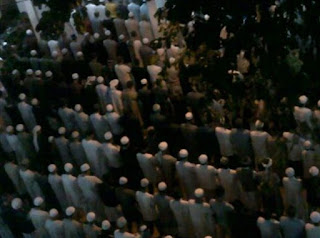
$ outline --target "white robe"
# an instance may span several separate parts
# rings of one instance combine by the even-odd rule
[[[304,213],[302,191],[302,183],[301,179],[298,179],[294,177],[290,178],[288,177],[284,177],[282,181],[283,181],[284,191],[284,202],[286,207],[290,206],[290,205],[296,208],[298,218],[302,218],[304,217]]]
[[[66,208],[68,204],[67,202],[68,202],[67,198],[63,185],[62,179],[60,175],[56,174],[49,174],[48,177],[48,182],[50,185],[57,198],[62,209],[66,209]]]
[[[128,232],[120,232],[118,229],[114,231],[114,238],[136,238],[138,237],[133,234]]]
[[[69,148],[69,140],[64,137],[65,136],[61,136],[59,137],[54,139],[55,143],[57,147],[58,151],[63,163],[72,163],[72,159],[71,154]]]
[[[150,80],[152,84],[155,84],[156,80],[157,80],[158,76],[162,71],[162,68],[160,66],[154,65],[148,65],[147,68],[147,70],[150,76]]]
[[[92,21],[94,18],[94,14],[96,10],[96,5],[92,3],[90,3],[85,6],[87,8],[87,12],[89,20]]]
[[[143,20],[139,22],[139,26],[140,34],[142,39],[144,38],[148,38],[150,42],[151,41],[155,40],[154,39],[154,38],[150,22],[148,22]]]
[[[176,163],[176,169],[179,179],[180,185],[182,189],[188,198],[193,197],[195,189],[197,188],[197,185],[195,171],[195,165],[189,162],[183,161],[179,161],[177,162]]]
[[[127,88],[127,85],[126,87],[127,82],[132,81],[131,74],[130,76],[131,69],[130,67],[124,64],[116,64],[115,67],[115,72],[121,84],[123,89]]]
[[[180,199],[179,201],[175,200],[170,201],[170,207],[173,212],[174,215],[178,225],[178,232],[180,237],[193,238],[193,232],[192,225],[189,208],[189,204],[187,201]]]
[[[311,120],[312,118],[312,113],[311,109],[310,109],[306,107],[300,107],[296,106],[295,105],[293,114],[295,119],[298,124],[305,123],[306,123],[309,128],[313,128]]]
[[[30,218],[33,224],[36,229],[44,228],[46,221],[50,217],[48,212],[38,209],[32,208],[29,213]]]
[[[124,114],[123,113],[123,106],[122,97],[122,93],[121,91],[114,88],[111,88],[110,92],[111,96],[111,99],[114,110],[116,112],[120,115]]]
[[[110,129],[107,123],[103,117],[99,113],[95,113],[90,115],[90,120],[94,130],[96,136],[99,141],[104,141],[104,134],[109,131],[110,131]]]
[[[4,169],[8,176],[12,182],[15,188],[19,195],[20,194],[24,194],[26,191],[26,189],[22,180],[20,177],[19,172],[19,167],[15,164],[11,162],[8,162],[4,164]]]
[[[82,145],[86,154],[88,161],[90,165],[91,169],[96,176],[101,177],[103,176],[103,172],[104,172],[100,165],[101,164],[99,156],[98,151],[101,146],[101,145],[98,141],[92,140],[87,140],[83,139],[82,141]]]
[[[77,178],[69,174],[62,174],[61,179],[62,177],[62,182],[64,190],[66,195],[66,199],[68,203],[68,206],[82,207],[83,198],[82,197],[81,191],[77,183]]]
[[[318,226],[312,225],[314,224],[307,223],[305,226],[306,234],[306,238],[316,238],[320,237],[320,227]]]
[[[58,109],[58,113],[65,127],[69,132],[75,129],[75,114],[74,110],[73,110],[69,108],[65,107],[66,108],[60,108]]]
[[[129,12],[132,12],[134,14],[134,18],[138,21],[140,21],[140,6],[137,4],[133,2],[131,2],[127,7]]]
[[[75,220],[67,219],[63,219],[63,220],[64,238],[85,238],[85,233],[84,233],[82,224]]]
[[[121,146],[110,143],[103,143],[101,149],[106,159],[105,164],[104,166],[108,165],[106,166],[113,168],[120,168],[123,166],[123,162],[120,155],[120,147]]]
[[[95,89],[101,105],[104,109],[105,107],[107,102],[106,101],[106,96],[108,88],[106,85],[102,84],[98,84]]]
[[[219,145],[220,149],[220,152],[222,156],[227,156],[225,157],[231,156],[233,155],[233,151],[230,139],[231,131],[231,130],[223,128],[224,127],[216,127],[215,130]]]
[[[59,238],[64,237],[63,222],[60,220],[56,220],[54,221],[50,219],[47,219],[45,223],[45,228],[50,236],[50,238]]]
[[[85,135],[89,130],[90,129],[89,116],[83,112],[79,112],[81,113],[75,113],[75,120],[76,124],[79,129],[81,133]]]
[[[259,160],[268,157],[267,148],[267,141],[270,136],[267,132],[263,131],[250,131],[251,141],[255,157],[256,163],[259,163]]]
[[[13,134],[6,134],[6,139],[10,146],[10,148],[12,148],[15,153],[16,157],[19,163],[20,162],[26,158],[26,153],[20,141],[19,140],[17,135]]]
[[[106,9],[104,5],[100,4],[100,5],[95,6],[95,12],[99,12],[99,17],[100,21],[106,20],[107,18],[105,14],[106,13]]]
[[[273,219],[269,220],[265,220],[264,218],[260,217],[259,217],[257,221],[257,225],[259,229],[261,234],[261,238],[280,238],[282,237],[280,233],[280,226],[279,221]]]
[[[21,178],[23,181],[28,193],[32,199],[32,200],[36,198],[37,197],[44,197],[43,193],[35,177],[36,175],[36,173],[30,170],[26,170],[24,171],[20,169],[19,173]]]
[[[202,165],[198,164],[195,166],[195,170],[199,186],[204,189],[210,190],[214,190],[216,187],[218,183],[217,176],[217,171],[213,166],[209,165]]]
[[[140,49],[142,45],[142,44],[140,40],[134,40],[133,42],[133,46],[134,54],[135,58],[139,61],[139,67],[143,67],[143,63],[140,53]]]
[[[25,102],[21,102],[19,103],[18,104],[18,108],[22,118],[24,122],[24,123],[30,132],[32,132],[33,129],[37,124],[35,117],[32,110],[32,106],[28,104]]]
[[[304,150],[303,152],[302,150],[302,154],[303,170],[303,178],[306,179],[310,178],[311,176],[309,172],[310,167],[314,166],[318,166],[318,164],[316,164],[316,155],[314,151],[308,150]]]
[[[125,25],[127,29],[128,34],[129,33],[131,39],[131,32],[133,32],[133,31],[137,33],[137,35],[135,39],[139,39],[140,40],[141,38],[139,30],[139,24],[137,20],[133,19],[129,19],[125,20]]]
[[[239,198],[239,191],[236,180],[236,171],[231,169],[225,169],[222,168],[218,169],[218,174],[221,186],[225,189],[225,197],[226,201],[231,202]]]
[[[149,222],[154,221],[156,220],[158,215],[156,209],[155,205],[154,196],[153,195],[146,192],[137,191],[136,194],[136,198],[139,208],[140,211],[143,217],[143,220]]]
[[[160,172],[156,166],[156,160],[154,156],[150,157],[152,158],[147,158],[144,154],[138,153],[137,155],[137,159],[139,163],[140,167],[143,172],[144,176],[153,184],[155,185],[159,182],[160,182]]]
[[[59,46],[59,42],[55,40],[49,40],[48,42],[48,46],[51,54],[51,56],[54,51],[58,52],[58,55],[61,55],[60,47]]]
[[[110,129],[113,135],[119,136],[120,135],[123,133],[123,129],[121,125],[120,124],[120,115],[116,112],[107,112],[104,117],[105,117],[105,119],[108,123],[110,127]]]
[[[149,13],[149,9],[147,4],[146,2],[144,3],[140,6],[140,19],[143,19],[144,18],[149,21],[150,20]]]

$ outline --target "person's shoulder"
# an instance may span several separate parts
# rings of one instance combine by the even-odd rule
[[[312,224],[311,223],[307,223],[305,226],[305,229],[308,230],[313,229],[315,226]]]

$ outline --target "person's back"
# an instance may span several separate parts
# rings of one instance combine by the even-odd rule
[[[308,225],[307,223],[305,227],[306,233],[306,238],[316,238],[320,237],[320,226],[317,226],[313,224],[308,223]]]
[[[259,217],[257,221],[257,225],[260,231],[261,235],[262,238],[281,238],[279,226],[279,222],[273,219],[266,219],[262,217]]]
[[[304,232],[304,222],[301,220],[297,218],[293,217],[288,217],[284,216],[280,218],[280,228],[284,237],[285,238],[303,238]]]

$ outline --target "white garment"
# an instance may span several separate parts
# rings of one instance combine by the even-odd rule
[[[137,35],[135,39],[139,39],[140,40],[141,38],[139,30],[139,24],[137,20],[133,19],[129,19],[125,20],[125,25],[128,33],[129,33],[131,39],[131,32],[136,32]]]
[[[224,169],[220,168],[219,170],[218,168],[218,174],[221,185],[225,190],[225,197],[226,201],[231,202],[235,200],[239,197],[239,192],[237,187],[236,176],[236,171],[231,169]]]
[[[193,238],[193,232],[192,225],[189,208],[189,204],[187,201],[180,199],[179,201],[175,200],[170,201],[170,207],[173,212],[174,215],[178,225],[178,232],[180,237]]]
[[[284,177],[282,181],[283,182],[284,190],[284,202],[286,207],[291,206],[295,207],[298,217],[301,218],[304,216],[303,200],[302,193],[302,183],[301,179],[298,179],[294,177],[290,178],[288,177]]]
[[[77,127],[81,130],[79,131],[83,134],[86,134],[89,130],[90,126],[89,121],[89,116],[83,112],[78,112],[80,113],[75,113],[75,120]]]
[[[144,154],[138,153],[137,155],[137,159],[139,163],[140,167],[143,172],[144,175],[151,183],[156,185],[159,182],[160,176],[158,169],[156,166],[156,160],[154,156],[153,156],[150,158],[146,157]]]
[[[64,237],[63,222],[59,220],[56,220],[54,221],[50,219],[47,219],[45,223],[45,228],[50,236],[50,238],[59,238]]]
[[[59,46],[59,42],[55,40],[49,40],[48,42],[48,46],[50,50],[51,55],[54,51],[58,52],[58,55],[61,55],[60,47]]]
[[[260,217],[257,220],[257,225],[259,229],[261,234],[261,238],[279,238],[281,237],[280,232],[280,226],[279,221],[273,219],[269,220],[265,220],[264,218]]]
[[[209,165],[203,165],[197,164],[195,167],[195,171],[197,178],[198,183],[201,188],[211,190],[215,189],[218,183],[217,176],[217,171],[213,166]]]
[[[231,131],[231,130],[221,127],[216,127],[215,130],[219,145],[220,149],[220,152],[222,156],[227,156],[225,157],[231,156],[233,155],[233,151],[230,139]]]
[[[124,114],[123,113],[123,106],[122,97],[122,93],[121,91],[114,88],[111,88],[110,92],[111,96],[111,99],[114,110],[116,112],[120,115]]]
[[[127,232],[123,232],[123,233],[118,230],[115,230],[114,233],[114,238],[138,238],[138,237],[131,233]]]
[[[314,224],[307,223],[305,227],[306,233],[306,238],[319,238],[320,236],[320,227],[318,226],[312,225]]]
[[[267,132],[263,131],[250,131],[251,141],[255,157],[256,161],[256,163],[259,163],[259,159],[268,157],[267,148],[267,141],[270,136]]]
[[[62,177],[57,174],[49,174],[48,177],[48,182],[50,185],[57,198],[62,209],[64,209],[67,207],[68,203],[67,197],[63,186]]]
[[[6,139],[9,144],[10,148],[12,148],[15,153],[16,157],[19,163],[20,162],[26,158],[26,153],[22,146],[22,145],[17,136],[18,135],[12,134],[6,134]]]
[[[139,22],[139,26],[140,34],[142,39],[144,38],[148,38],[150,42],[154,40],[154,36],[152,30],[150,22],[143,20]]]
[[[12,182],[15,188],[19,195],[20,194],[24,194],[26,191],[26,189],[22,180],[20,177],[19,172],[19,167],[15,164],[11,162],[8,162],[4,164],[4,167],[5,171]]]
[[[298,124],[299,123],[305,123],[307,124],[309,128],[313,128],[311,120],[312,118],[312,113],[311,109],[310,109],[306,107],[300,107],[296,106],[294,107],[294,111],[293,113],[294,117]]]
[[[153,221],[155,221],[157,218],[157,214],[155,205],[154,196],[153,195],[146,192],[137,191],[136,194],[136,198],[139,208],[140,211],[143,217],[143,220],[148,222]]]
[[[192,197],[194,195],[194,191],[197,187],[195,171],[195,165],[189,162],[185,161],[180,161],[176,162],[176,169],[179,179],[180,185],[188,197]]]
[[[140,49],[142,45],[141,41],[139,40],[134,40],[133,43],[133,48],[135,57],[139,62],[139,66],[142,67],[143,67],[143,63],[140,53]]]
[[[72,159],[69,148],[69,140],[64,137],[65,136],[61,136],[59,137],[54,139],[56,145],[60,156],[63,163],[72,163]]]
[[[82,141],[82,145],[86,154],[88,161],[90,165],[91,169],[96,176],[101,177],[103,176],[103,170],[100,165],[100,160],[99,156],[98,151],[101,146],[101,144],[97,141],[93,140],[89,140],[83,139]]]
[[[90,120],[92,125],[95,132],[96,137],[97,135],[98,140],[103,141],[104,139],[104,134],[109,131],[110,131],[110,129],[107,123],[102,116],[98,113],[94,113],[90,115]]]
[[[65,127],[69,132],[75,129],[75,111],[70,108],[67,107],[63,108],[59,108],[58,110],[58,114],[60,117]]]
[[[314,151],[308,150],[304,150],[303,152],[302,150],[302,154],[303,170],[303,178],[306,179],[310,178],[311,176],[309,172],[310,167],[314,166],[318,166],[318,164],[316,164],[316,155]]]
[[[101,105],[105,108],[107,102],[106,101],[106,96],[108,88],[106,85],[102,84],[98,84],[95,89]]]
[[[63,219],[64,237],[65,238],[85,238],[85,234],[84,233],[82,224],[75,220],[67,219]]]
[[[142,19],[144,18],[149,21],[150,19],[149,15],[149,11],[148,6],[146,2],[144,2],[140,7],[140,18]]]
[[[106,13],[106,9],[104,5],[100,4],[101,5],[97,5],[95,8],[95,12],[99,12],[99,17],[100,21],[106,20],[107,18],[105,14]]]
[[[130,67],[124,64],[116,64],[115,67],[115,72],[121,84],[123,89],[127,88],[126,84],[128,83],[126,82],[132,81],[131,74],[130,76],[131,69]]]
[[[44,227],[45,225],[46,220],[50,217],[48,212],[47,211],[39,210],[41,209],[32,208],[29,213],[30,218],[35,228],[36,229],[40,229]]]
[[[105,119],[108,123],[110,127],[110,129],[113,135],[117,135],[118,136],[122,134],[123,130],[122,126],[120,124],[120,115],[116,112],[107,112],[104,117],[105,117]]]
[[[18,103],[18,108],[25,125],[26,125],[29,131],[32,132],[33,129],[37,124],[35,117],[32,110],[32,106],[28,104],[25,102],[22,102]]]
[[[86,5],[88,17],[90,21],[91,22],[94,18],[94,14],[96,11],[96,7],[98,6],[94,5],[96,4],[90,3]]]
[[[137,4],[133,2],[131,2],[127,7],[129,12],[132,12],[134,14],[134,18],[138,21],[140,21],[140,6]]]
[[[123,162],[120,155],[120,147],[121,146],[110,143],[103,143],[101,148],[104,156],[105,156],[106,160],[105,162],[104,160],[105,165],[112,168],[120,168],[123,166]]]
[[[78,186],[77,182],[77,178],[69,174],[62,174],[61,177],[63,186],[66,196],[68,204],[68,206],[82,207],[82,196],[80,188]]]
[[[32,199],[35,199],[37,197],[44,197],[43,193],[37,181],[36,180],[36,173],[30,170],[26,170],[24,171],[20,169],[19,173],[21,178],[23,181],[28,193]]]
[[[162,71],[162,68],[160,66],[154,65],[148,65],[147,68],[147,70],[150,76],[150,80],[152,84],[155,84],[156,80],[157,80],[158,76]]]

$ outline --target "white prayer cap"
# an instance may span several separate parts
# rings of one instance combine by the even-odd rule
[[[48,142],[51,143],[54,141],[54,137],[53,136],[49,136],[48,138]]]
[[[141,225],[139,229],[140,232],[144,232],[147,228],[147,226],[145,225]]]
[[[66,55],[68,53],[68,49],[67,48],[63,48],[61,51],[63,55]]]
[[[185,115],[185,119],[189,121],[193,119],[193,114],[191,112],[187,112]]]
[[[161,142],[160,142],[158,146],[158,147],[160,151],[164,151],[167,150],[168,146],[167,142],[163,142],[165,141]]]
[[[320,100],[318,100],[317,105],[319,108],[320,106]]]
[[[81,111],[82,107],[80,104],[76,104],[74,108],[76,112],[77,110],[77,112]]]
[[[122,33],[119,37],[119,40],[124,40],[125,38],[125,37]]]
[[[140,83],[143,85],[146,85],[148,83],[147,79],[143,78],[145,79],[141,79]]]
[[[50,210],[49,213],[50,217],[53,218],[57,217],[59,214],[58,210],[54,208]]]
[[[264,123],[262,121],[258,120],[256,120],[255,125],[256,128],[258,129],[262,129],[264,127]]]
[[[123,145],[127,145],[129,142],[130,141],[128,137],[127,136],[123,136],[120,140],[120,143]]]
[[[102,83],[104,82],[104,78],[102,76],[98,76],[100,77],[97,77],[97,82],[101,84]]]
[[[64,127],[60,127],[58,130],[59,135],[64,135],[66,132],[66,128]]]
[[[45,75],[47,78],[52,77],[53,73],[51,71],[47,71],[45,74]]]
[[[15,75],[19,73],[20,72],[16,69],[15,68],[12,72],[12,75]]]
[[[64,166],[65,173],[66,171],[67,173],[72,171],[73,167],[74,166],[70,163],[66,163]]]
[[[143,38],[142,42],[143,40],[143,44],[149,44],[149,42],[150,42],[148,38]]]
[[[148,186],[149,184],[149,180],[147,178],[143,178],[142,180],[141,178],[140,185],[140,186],[144,188]]]
[[[208,161],[208,156],[204,154],[201,154],[198,159],[201,164],[206,164]]]
[[[127,178],[122,176],[122,177],[119,178],[119,183],[120,185],[124,185],[128,183],[128,179]]]
[[[156,50],[158,55],[160,56],[164,55],[165,51],[163,48],[160,48]]]
[[[153,110],[154,112],[158,112],[162,109],[161,108],[159,104],[154,104],[153,106]]]
[[[36,70],[35,73],[36,76],[41,76],[42,74],[41,70]]]
[[[212,236],[206,236],[203,238],[212,238]]]
[[[99,33],[94,33],[93,37],[95,38],[93,39],[99,39],[100,35]]]
[[[26,99],[26,95],[24,93],[20,93],[22,94],[19,94],[19,98],[21,101]]]
[[[283,132],[282,136],[288,140],[291,141],[293,138],[293,134],[289,132]]]
[[[40,125],[36,125],[33,129],[34,134],[35,133],[41,131],[41,126]]]
[[[127,222],[127,220],[123,217],[121,217],[117,219],[117,226],[118,228],[122,228],[126,226]]]
[[[285,174],[289,177],[293,177],[295,174],[295,170],[291,167],[290,167],[285,170]]]
[[[38,207],[42,205],[44,201],[45,200],[41,197],[36,197],[33,201],[34,206]]]
[[[172,57],[171,56],[169,60],[170,64],[174,64],[176,60],[174,60],[176,59]]]
[[[107,141],[112,139],[113,137],[112,133],[109,131],[110,132],[106,132],[104,135],[105,140],[107,140]]]
[[[19,198],[14,198],[11,202],[11,207],[16,210],[20,209],[22,207],[22,203],[23,204],[21,199]]]
[[[80,135],[78,131],[73,131],[71,135],[73,137],[71,138],[75,138],[74,139],[79,137]]]
[[[26,30],[26,35],[30,35],[29,36],[33,34],[32,30],[31,29],[27,29],[29,30]]]
[[[90,170],[90,168],[89,164],[85,163],[84,164],[80,166],[81,173],[82,172],[86,172]]]
[[[65,210],[65,214],[68,216],[72,216],[75,212],[76,209],[72,206],[69,207]]]
[[[14,131],[14,127],[12,126],[7,126],[6,128],[6,132],[9,133],[13,133]]]
[[[74,80],[79,79],[79,74],[77,73],[73,73],[72,76],[73,81]]]
[[[312,223],[319,223],[320,221],[320,213],[316,211],[313,211],[310,215],[310,219]]]
[[[300,104],[304,104],[303,105],[307,103],[308,101],[308,97],[304,95],[303,95],[299,97],[299,100]]]
[[[170,235],[167,235],[163,238],[174,238]]]
[[[55,172],[57,168],[55,164],[50,164],[48,167],[48,171],[51,173]]]
[[[31,101],[31,103],[34,107],[35,106],[39,104],[39,102],[37,98],[33,98]]]
[[[319,169],[317,167],[313,166],[309,168],[309,173],[313,176],[318,176],[319,174]]]
[[[77,57],[83,57],[83,52],[82,51],[78,51],[76,54]]]
[[[262,166],[265,168],[270,168],[272,166],[273,162],[274,161],[270,158],[268,158],[262,162]]]
[[[205,13],[204,18],[207,22],[210,18],[211,17],[207,14],[206,15]]]
[[[197,188],[194,192],[195,197],[198,198],[202,198],[204,194],[204,190],[201,188]]]
[[[109,230],[111,226],[110,222],[108,220],[104,220],[104,222],[103,220],[101,226],[102,230]]]
[[[304,148],[306,149],[310,149],[312,145],[312,143],[308,140],[307,139],[304,143]]]
[[[31,50],[30,53],[31,56],[36,56],[37,55],[37,51],[35,50]]]
[[[150,159],[154,156],[152,154],[148,153],[144,153],[143,155],[146,159]]]
[[[111,35],[111,31],[107,30],[103,33],[107,36],[110,36]]]
[[[111,88],[114,88],[118,86],[119,82],[119,80],[118,79],[114,79],[109,82],[111,83],[109,83]]]
[[[88,222],[93,222],[95,220],[96,216],[97,215],[93,212],[89,212],[89,214],[88,212],[86,218]]]
[[[167,188],[167,186],[165,182],[160,182],[158,185],[159,192],[160,191],[165,191]]]
[[[106,107],[107,112],[113,112],[113,105],[112,104],[108,104]]]
[[[33,70],[31,69],[27,69],[26,72],[27,75],[32,75],[33,74]]]
[[[53,51],[51,55],[54,59],[55,58],[58,56],[58,52],[57,51]]]
[[[130,18],[134,17],[134,16],[133,12],[129,12],[128,17]]]
[[[179,152],[179,156],[180,158],[184,158],[188,157],[188,151],[185,149],[181,149]]]
[[[21,132],[24,130],[24,125],[22,124],[18,124],[16,127],[16,131]]]

